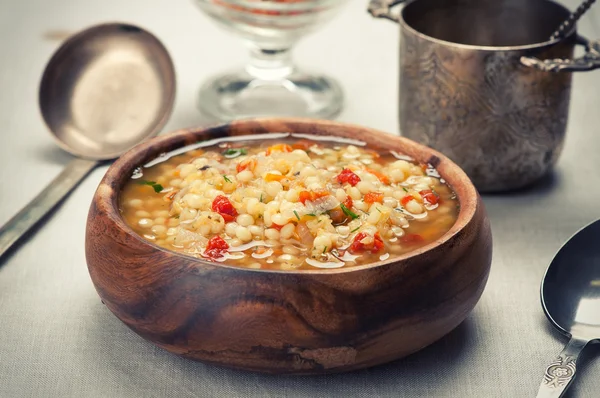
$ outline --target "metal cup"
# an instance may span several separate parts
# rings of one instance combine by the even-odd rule
[[[443,152],[463,168],[481,192],[491,192],[518,189],[536,181],[553,167],[562,151],[568,116],[572,72],[600,68],[600,41],[591,42],[577,35],[575,27],[560,39],[548,40],[551,34],[571,14],[568,9],[550,0],[414,0],[407,3],[398,15],[391,14],[390,8],[404,1],[379,0],[370,2],[369,11],[373,16],[389,19],[400,24],[401,39],[400,54],[400,92],[399,111],[401,132],[405,136]],[[572,60],[576,44],[585,45],[585,56]]]

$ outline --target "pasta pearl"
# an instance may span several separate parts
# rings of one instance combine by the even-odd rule
[[[138,225],[143,228],[149,228],[153,226],[153,222],[151,219],[145,218],[143,218],[138,221]]]
[[[254,236],[262,237],[263,233],[264,232],[262,227],[256,225],[252,225],[248,227],[248,228],[251,234]]]
[[[237,174],[236,179],[241,182],[247,182],[251,181],[254,176],[251,170],[245,170]]]
[[[279,231],[273,228],[270,228],[265,230],[265,237],[270,240],[275,240],[275,241],[279,240],[280,236],[280,235]]]
[[[248,229],[248,228],[242,226],[238,226],[235,231],[236,237],[242,241],[243,243],[248,242],[252,240],[252,235]]]
[[[151,217],[151,214],[149,212],[142,210],[138,210],[137,212],[136,210],[135,216],[138,217],[143,218],[147,218]]]
[[[292,237],[294,233],[295,229],[295,228],[294,224],[286,224],[285,226],[281,228],[280,235],[281,238],[284,239],[288,239]]]
[[[154,225],[151,229],[152,232],[157,236],[161,236],[165,234],[167,230],[168,229],[164,226],[162,225]]]
[[[144,202],[140,199],[132,199],[128,201],[128,205],[133,208],[138,208],[142,207],[143,203]]]
[[[238,225],[237,224],[232,222],[233,223],[227,223],[225,227],[225,231],[227,235],[231,236],[235,236],[236,234],[236,229]]]
[[[423,207],[415,200],[411,200],[405,206],[407,211],[414,214],[419,214],[423,212]]]
[[[254,224],[254,219],[251,215],[247,214],[242,214],[238,216],[236,220],[239,225],[246,227]]]

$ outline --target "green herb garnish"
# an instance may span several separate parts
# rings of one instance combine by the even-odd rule
[[[223,175],[224,180],[229,183],[233,183],[232,182],[226,175]]]
[[[261,204],[263,201],[263,195],[261,192],[260,199]]]
[[[351,233],[353,233],[359,230],[360,228],[360,226],[351,231]]]
[[[316,215],[312,213],[307,213],[309,214],[305,214],[312,217],[316,217]]]
[[[163,186],[153,181],[149,181],[143,180],[138,183],[142,185],[147,185],[152,187],[156,193],[160,193],[163,189]]]
[[[382,213],[380,209],[376,207],[376,210],[381,213]]]
[[[296,210],[293,211],[293,212],[298,220],[300,220],[300,216],[298,214]]]
[[[408,192],[408,189],[405,187],[401,188],[406,192]]]
[[[325,254],[327,250],[328,246],[325,246],[323,250],[322,254]]]
[[[238,157],[247,154],[247,150],[243,148],[229,148],[222,152],[222,153],[226,158],[230,159]]]
[[[340,205],[340,206],[342,210],[344,213],[345,214],[353,219],[355,219],[359,218],[359,216],[346,207],[342,202]]]

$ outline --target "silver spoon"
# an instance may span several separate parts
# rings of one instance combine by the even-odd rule
[[[542,282],[541,289],[542,304],[547,317],[558,330],[571,339],[555,361],[547,367],[537,397],[542,398],[557,398],[562,396],[575,377],[576,373],[578,356],[588,343],[600,341],[600,219],[577,232],[558,252],[548,268]]]
[[[572,27],[583,15],[595,2],[597,0],[584,0],[582,4],[564,21],[550,37],[550,40],[554,40],[559,38],[563,38],[564,35],[570,31]]]
[[[77,157],[35,198],[0,229],[0,257],[4,254],[11,246],[74,189],[87,174],[102,161],[115,158],[141,141],[157,134],[166,122],[172,110],[175,96],[175,76],[173,64],[167,51],[157,38],[141,28],[129,24],[112,23],[94,26],[71,37],[55,52],[45,69],[40,86],[39,103],[44,120],[59,146]]]

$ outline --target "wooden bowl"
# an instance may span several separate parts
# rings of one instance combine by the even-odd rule
[[[271,373],[310,374],[347,371],[376,365],[406,356],[432,343],[449,332],[462,322],[478,301],[486,283],[491,262],[492,242],[489,222],[477,191],[461,169],[440,153],[406,139],[363,127],[336,122],[298,119],[254,119],[234,122],[216,127],[183,130],[148,141],[127,152],[110,167],[98,188],[90,208],[86,234],[86,257],[91,277],[102,300],[115,315],[140,336],[173,353],[192,359],[235,368]],[[287,132],[355,138],[376,146],[392,149],[433,165],[456,192],[461,208],[457,221],[450,231],[435,242],[405,255],[367,265],[329,270],[285,271],[247,269],[213,263],[165,250],[143,239],[124,223],[117,208],[119,192],[135,168],[167,151],[206,139],[268,132]]]

